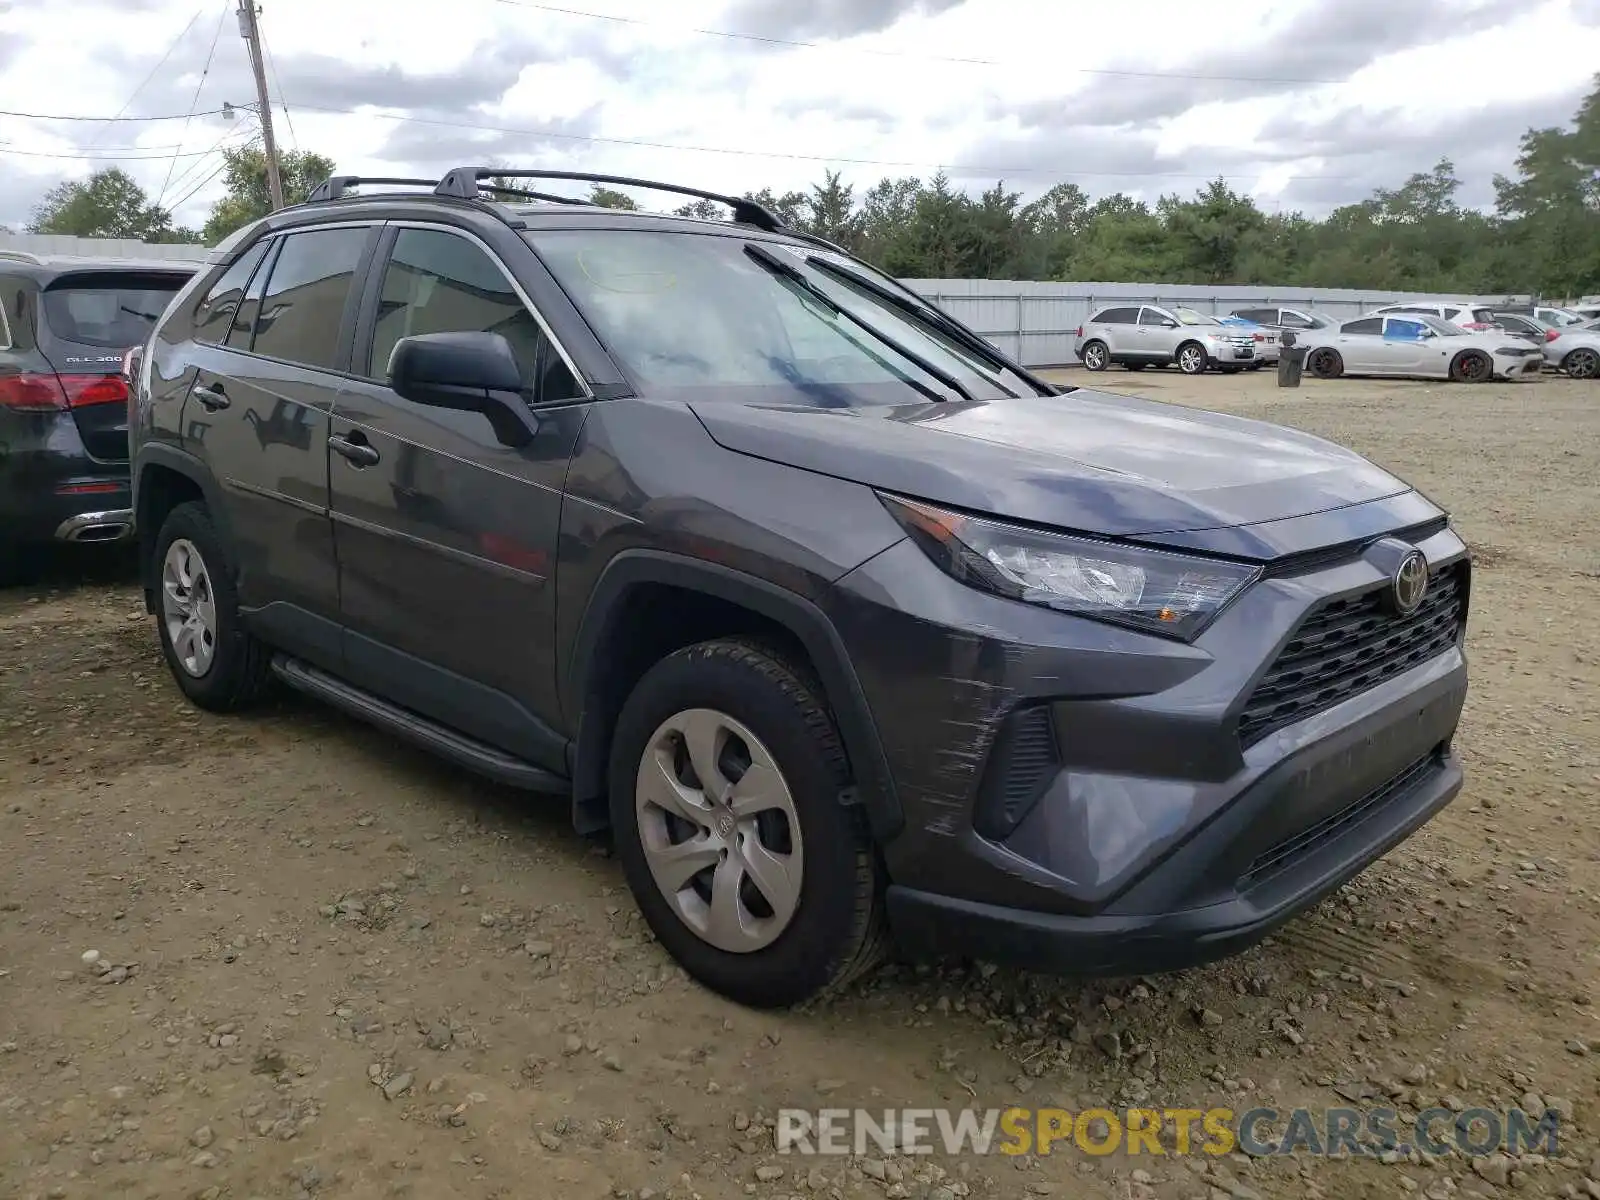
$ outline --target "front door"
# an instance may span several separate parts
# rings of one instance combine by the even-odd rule
[[[1423,352],[1428,349],[1427,337],[1431,331],[1421,321],[1403,317],[1387,317],[1385,321],[1381,351],[1384,369],[1396,373],[1413,373],[1423,368]]]
[[[403,225],[386,232],[369,288],[351,374],[337,397],[332,423],[331,506],[339,563],[346,671],[353,680],[397,702],[535,763],[565,771],[564,746],[551,730],[558,728],[553,637],[557,543],[565,472],[587,409],[584,387],[496,256],[471,233],[443,226]],[[400,338],[431,333],[491,331],[507,338],[522,368],[526,399],[538,422],[533,442],[517,448],[503,444],[484,415],[418,405],[397,396],[386,384],[388,358]]]

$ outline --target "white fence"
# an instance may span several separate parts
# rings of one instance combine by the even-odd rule
[[[1183,305],[1205,313],[1223,315],[1234,309],[1279,304],[1319,310],[1336,317],[1353,317],[1383,304],[1456,299],[1465,297],[1398,292],[1257,286],[1043,282],[959,279],[955,280],[905,280],[907,285],[934,302],[1025,366],[1056,366],[1077,363],[1072,347],[1077,329],[1098,307],[1115,302]],[[1526,302],[1528,297],[1501,296],[1493,300]]]
[[[15,251],[39,255],[48,255],[154,259],[170,261],[203,262],[210,249],[206,246],[194,244],[149,244],[129,239],[89,238],[61,235],[19,234],[0,232],[0,251]]]

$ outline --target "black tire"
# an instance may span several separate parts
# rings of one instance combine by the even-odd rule
[[[1110,358],[1108,349],[1102,341],[1094,340],[1085,344],[1081,356],[1084,365],[1088,370],[1097,372],[1103,371],[1109,366]]]
[[[700,983],[740,1003],[761,1009],[791,1006],[841,988],[878,963],[887,947],[879,863],[860,808],[839,801],[851,775],[832,718],[807,674],[764,645],[738,638],[694,644],[669,656],[647,671],[623,706],[612,742],[609,769],[610,809],[616,849],[630,887],[648,924],[667,951]],[[656,729],[675,714],[691,708],[714,708],[748,727],[769,749],[789,789],[804,845],[804,866],[795,914],[772,943],[750,952],[725,951],[704,940],[685,922],[654,881],[642,840],[634,794],[639,766]]]
[[[1175,352],[1175,360],[1180,371],[1184,374],[1194,376],[1203,374],[1209,365],[1209,358],[1203,346],[1197,342],[1187,342],[1180,345]]]
[[[1305,370],[1318,379],[1329,380],[1339,378],[1343,373],[1342,356],[1335,350],[1324,347],[1311,352],[1304,364]]]
[[[204,504],[196,501],[179,505],[170,512],[156,536],[153,552],[153,576],[157,582],[157,627],[164,658],[180,689],[192,703],[203,709],[221,713],[238,711],[256,703],[271,686],[270,650],[245,630],[239,614],[232,562]],[[188,540],[198,551],[206,567],[217,623],[213,657],[204,675],[191,675],[178,661],[162,611],[161,573],[169,549],[179,538]]]
[[[1248,364],[1248,369],[1252,371],[1257,371],[1263,368],[1267,363],[1258,360]]]
[[[1493,379],[1493,360],[1483,351],[1469,350],[1461,353],[1452,361],[1449,374],[1452,381],[1463,383],[1487,383]]]
[[[1600,352],[1587,348],[1579,348],[1571,352],[1562,360],[1561,367],[1572,379],[1591,379],[1600,378]]]

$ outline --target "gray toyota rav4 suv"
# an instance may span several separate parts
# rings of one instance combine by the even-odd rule
[[[459,167],[439,181],[336,179],[230,239],[166,311],[136,368],[132,425],[134,500],[148,605],[176,683],[201,708],[236,710],[275,680],[332,703],[503,783],[568,797],[579,832],[610,835],[636,900],[661,943],[699,980],[749,1005],[790,1005],[855,977],[892,942],[913,956],[961,954],[1074,973],[1147,972],[1199,963],[1245,946],[1341,884],[1430,819],[1462,786],[1452,742],[1466,691],[1467,550],[1438,506],[1386,472],[1328,441],[1257,422],[1044,382],[900,284],[747,200],[603,176]],[[660,188],[729,204],[726,223],[618,211],[482,180],[510,175]]]

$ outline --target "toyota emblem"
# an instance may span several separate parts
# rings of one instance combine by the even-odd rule
[[[1392,594],[1395,607],[1401,614],[1408,615],[1416,611],[1421,604],[1427,591],[1429,574],[1427,560],[1421,551],[1411,550],[1401,561],[1395,572],[1392,582]]]

